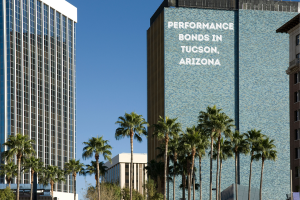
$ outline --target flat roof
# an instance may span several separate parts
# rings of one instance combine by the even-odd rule
[[[293,18],[278,29],[275,31],[278,33],[288,33],[289,29],[290,30],[296,26],[300,23],[300,14],[299,14]]]
[[[68,2],[64,0],[39,0],[42,2],[46,4],[57,11],[64,15],[70,19],[77,23],[77,8]]]

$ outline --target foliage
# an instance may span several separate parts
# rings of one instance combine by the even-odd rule
[[[85,171],[84,175],[88,174],[91,175],[95,175],[95,180],[97,180],[97,165],[96,161],[91,161],[91,165],[86,165]],[[106,164],[102,161],[100,162],[99,163],[99,169],[100,175],[105,175],[106,171],[107,173],[107,167],[103,164]]]
[[[129,188],[126,187],[122,189],[122,196],[123,200],[130,200],[130,192]],[[143,195],[139,193],[139,192],[133,189],[132,192],[132,200],[144,200],[144,199]]]
[[[15,200],[15,195],[11,189],[7,187],[6,189],[2,190],[0,190],[0,199],[7,200]]]
[[[101,198],[105,200],[117,200],[121,198],[121,190],[119,186],[115,184],[107,183],[101,183]],[[96,188],[93,186],[89,185],[89,186],[85,194],[84,195],[85,199],[90,200],[97,200],[98,197],[97,188]]]
[[[73,177],[77,177],[76,176],[77,173],[81,174],[79,175],[84,174],[84,164],[80,163],[80,160],[71,159],[68,163],[65,163],[65,168],[66,174],[68,174],[72,173]]]
[[[99,137],[97,135],[97,138],[93,137],[87,142],[83,142],[84,145],[87,145],[83,148],[83,152],[82,157],[85,159],[93,157],[94,153],[96,158],[97,157],[99,158],[100,155],[103,155],[105,161],[106,160],[112,161],[111,160],[111,156],[112,154],[110,150],[113,148],[107,143],[110,141],[106,140],[103,140],[103,136]]]
[[[18,172],[17,170],[18,170],[17,164],[16,166],[13,162],[9,162],[6,164],[1,164],[0,169],[0,175],[5,175],[6,180],[10,185],[11,181],[12,177],[13,177],[17,176]]]
[[[147,192],[148,198],[147,200],[163,200],[164,196],[156,190],[157,186],[154,181],[150,178],[144,186],[144,187]]]

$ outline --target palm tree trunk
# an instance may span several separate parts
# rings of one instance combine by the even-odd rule
[[[182,196],[183,200],[185,200],[185,191],[186,181],[186,177],[184,173],[183,173],[182,177],[183,183],[183,190],[182,194],[183,192],[183,198]]]
[[[54,199],[53,194],[54,183],[55,182],[51,181],[51,194],[52,200]]]
[[[133,183],[133,130],[131,130],[130,140],[131,146],[131,159],[130,174],[130,200],[132,200],[132,195],[133,185],[132,181]]]
[[[250,200],[251,190],[251,181],[252,169],[252,165],[253,159],[252,159],[254,152],[252,152],[250,166],[249,182],[248,199],[249,200]]]
[[[11,190],[11,178],[9,181],[9,187]]]
[[[219,200],[221,200],[221,180],[222,166],[222,159],[220,159],[220,167],[219,180]]]
[[[263,176],[264,162],[264,158],[262,158],[262,165],[261,174],[260,187],[260,200],[262,200],[262,188]]]
[[[20,177],[21,163],[21,158],[22,157],[18,156],[18,161],[17,159],[18,164],[18,168],[17,183],[17,200],[19,200],[19,193],[20,181]]]
[[[211,153],[210,160],[210,189],[209,194],[210,192],[210,200],[212,200],[212,168],[213,162],[212,164],[213,160],[213,153]],[[213,135],[211,135],[211,152],[213,152]],[[211,134],[213,134],[212,132]]]
[[[237,152],[235,152],[235,184],[236,196],[236,200],[238,200],[238,191],[237,184],[238,180],[237,171]]]
[[[176,179],[175,171],[176,163],[175,165],[176,161],[174,161],[174,165],[173,174],[173,200],[175,200],[175,177]]]
[[[74,200],[76,200],[76,193],[75,189],[76,181],[76,175],[77,174],[73,175],[74,179],[73,188],[74,196]]]
[[[219,195],[218,188],[218,180],[219,166],[219,161],[220,147],[221,134],[219,132],[218,140],[217,145],[218,143],[217,156],[217,164],[216,179],[216,200],[218,200],[218,195],[219,197],[218,193]]]
[[[187,158],[187,176],[188,174],[187,178],[188,178],[187,182],[188,186],[188,200],[190,200],[191,196],[191,192],[190,187],[191,189],[190,178],[190,163],[188,162],[190,162]]]
[[[168,135],[167,133],[165,140],[165,154],[164,161],[165,159],[164,168],[164,190],[163,192],[164,196],[164,200],[166,200],[166,192],[167,176],[167,160],[168,144],[168,138],[169,140]]]
[[[97,183],[98,196],[98,200],[100,200],[100,189],[99,174],[99,156],[97,153],[95,156],[96,161],[97,175],[97,181],[98,185]]]
[[[31,168],[31,191],[30,200],[32,200],[33,194],[33,190],[34,176],[34,172]]]
[[[201,168],[201,156],[199,156],[199,174],[200,188],[200,200],[202,200],[202,183]]]
[[[169,200],[169,174],[167,176],[167,199]],[[169,173],[169,164],[170,160],[168,155],[167,162],[167,172]]]
[[[192,155],[192,160],[191,173],[191,177],[189,181],[190,186],[191,186],[192,180],[193,180],[192,176],[193,178],[194,170],[194,161],[195,155],[195,151],[193,148]],[[189,190],[191,190],[191,187],[190,188],[189,186]],[[191,192],[190,191],[190,195],[191,197]],[[190,200],[192,198],[190,197],[189,197]]]
[[[195,200],[195,177],[193,173],[193,200]]]

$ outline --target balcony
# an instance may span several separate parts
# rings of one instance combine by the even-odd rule
[[[293,72],[293,68],[296,67],[300,67],[300,58],[297,58],[295,59],[289,63],[289,67],[286,71],[287,74],[289,74]]]

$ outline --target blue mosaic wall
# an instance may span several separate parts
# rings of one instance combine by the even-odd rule
[[[283,199],[288,192],[289,182],[289,121],[288,76],[284,73],[288,66],[288,34],[276,34],[276,29],[297,14],[295,13],[241,10],[240,15],[240,66],[239,71],[240,125],[240,131],[246,131],[252,128],[262,129],[265,134],[275,138],[279,153],[279,160],[275,163],[266,163],[264,178],[264,193],[263,199]],[[223,109],[233,120],[235,116],[235,85],[234,30],[180,29],[168,28],[168,22],[191,22],[214,23],[234,23],[234,11],[182,8],[165,8],[165,115],[171,117],[178,117],[184,128],[196,125],[199,112],[214,104]],[[223,163],[222,180],[222,191],[234,182],[234,160],[232,159]],[[179,65],[181,58],[196,58],[219,59],[222,66],[204,65]],[[181,46],[202,46],[217,47],[220,54],[192,53],[182,53]],[[202,163],[203,193],[203,199],[208,199],[209,191],[209,159],[205,158]],[[207,34],[211,36],[210,41],[179,41],[179,34]],[[249,157],[241,157],[241,185],[248,185],[249,165]],[[259,163],[254,163],[253,187],[259,188],[260,168]],[[222,42],[212,42],[212,35],[222,35]],[[182,197],[181,189],[176,188],[176,200]],[[170,199],[173,198],[172,183],[170,183]],[[181,177],[177,177],[175,185],[181,184]],[[216,163],[214,163],[213,181],[215,179]],[[196,191],[196,198],[199,198],[199,191]],[[195,163],[198,169],[198,158]],[[199,181],[199,175],[197,171],[197,178]]]

